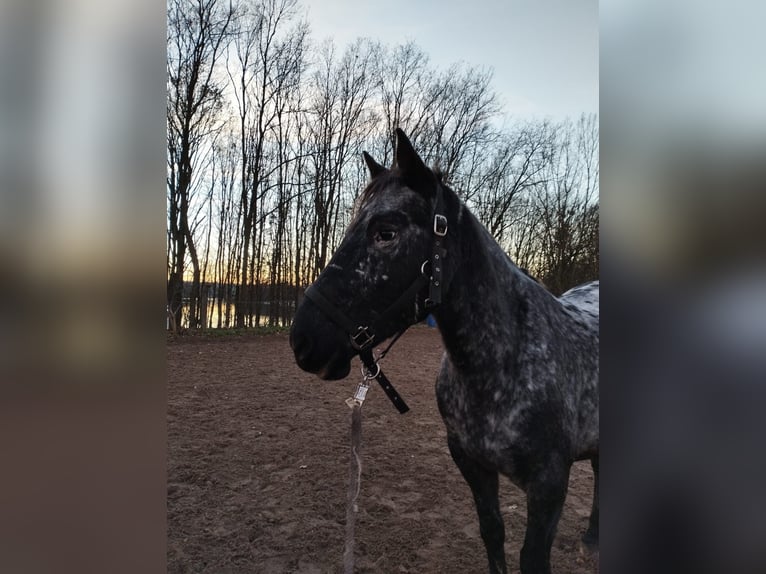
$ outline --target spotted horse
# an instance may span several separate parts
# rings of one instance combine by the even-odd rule
[[[595,476],[592,512],[583,540],[588,548],[598,547],[599,408],[598,381],[599,360],[598,281],[579,286],[557,298],[516,266],[443,179],[425,165],[404,133],[397,129],[394,167],[386,169],[364,152],[371,179],[357,202],[355,215],[331,261],[307,291],[291,326],[290,341],[298,366],[329,381],[347,377],[354,355],[370,356],[371,348],[423,319],[429,312],[435,316],[445,349],[436,384],[436,395],[452,458],[472,490],[491,573],[507,573],[504,551],[505,532],[498,499],[498,475],[502,473],[526,493],[527,509],[526,533],[519,561],[522,574],[549,574],[551,547],[567,491],[572,462],[590,458]]]

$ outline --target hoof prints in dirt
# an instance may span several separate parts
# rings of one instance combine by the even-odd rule
[[[345,399],[355,391],[357,369],[344,381],[324,382],[296,368],[286,335],[249,337],[181,340],[168,342],[168,468],[167,487],[168,573],[253,574],[314,574],[339,572],[342,564],[350,421]],[[443,351],[437,330],[416,327],[408,331],[385,360],[385,372],[411,407],[411,412],[399,416],[378,387],[372,387],[363,410],[363,470],[356,533],[356,567],[360,573],[484,573],[486,560],[471,494],[447,452],[445,431],[435,404],[434,383]],[[588,463],[576,463],[572,469],[569,492],[552,553],[553,572],[581,574],[596,572],[597,558],[581,550],[580,537],[587,527],[593,476]],[[523,493],[504,480],[500,491],[507,536],[506,551],[510,571],[514,571],[526,517]]]

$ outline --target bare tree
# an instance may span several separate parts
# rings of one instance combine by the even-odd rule
[[[319,69],[314,74],[310,89],[313,96],[310,108],[309,134],[314,204],[314,219],[311,232],[309,257],[313,263],[308,276],[315,276],[325,265],[331,248],[339,239],[339,221],[350,214],[350,205],[362,181],[355,178],[349,181],[346,177],[350,160],[358,161],[362,143],[370,133],[377,119],[369,107],[375,90],[375,66],[380,54],[378,45],[365,40],[359,40],[350,46],[338,61],[334,45],[330,42],[324,45]],[[352,190],[344,196],[344,185]]]
[[[232,325],[234,303],[232,286],[236,284],[236,264],[238,257],[240,242],[240,213],[238,209],[237,189],[239,158],[236,136],[233,132],[229,132],[214,146],[213,163],[215,167],[214,186],[215,219],[211,218],[207,226],[215,235],[214,247],[213,276],[216,316],[216,328],[227,327]]]
[[[307,32],[306,26],[302,24],[289,32],[286,28],[297,15],[297,0],[267,0],[244,11],[234,44],[236,53],[230,58],[227,66],[238,111],[241,149],[240,206],[242,217],[242,240],[239,258],[236,319],[237,327],[249,326],[258,321],[260,313],[259,298],[263,268],[264,228],[266,224],[266,195],[270,188],[270,141],[284,108],[284,92],[295,88],[303,68],[303,48]]]
[[[529,203],[528,196],[530,191],[546,183],[546,169],[551,159],[554,142],[553,137],[554,133],[547,122],[529,122],[519,126],[514,130],[500,135],[488,151],[489,160],[475,179],[474,187],[465,199],[475,206],[477,216],[499,243],[508,249],[509,236],[518,227],[524,225],[524,221],[529,215]]]
[[[394,130],[398,127],[407,126],[411,137],[417,138],[421,130],[421,120],[423,116],[421,108],[424,100],[424,94],[433,79],[434,73],[428,65],[428,57],[413,41],[382,52],[377,81],[379,87],[380,107],[382,111],[382,120],[379,124],[380,138],[384,145],[374,145],[370,148],[384,165],[389,165],[392,161],[395,142]]]
[[[547,286],[555,293],[560,293],[584,280],[593,279],[598,270],[598,208],[597,204],[598,184],[598,143],[596,117],[592,115],[581,117],[577,124],[567,120],[557,127],[555,154],[549,164],[545,185],[539,188],[535,200],[535,208],[539,216],[539,252],[537,271]]]
[[[304,54],[307,30],[305,26],[301,26],[286,40],[286,48],[281,54],[285,60],[280,68],[286,72],[278,77],[280,84],[275,95],[276,124],[272,127],[274,146],[273,156],[274,164],[272,171],[275,180],[273,204],[271,210],[272,223],[270,278],[270,295],[269,324],[275,325],[286,319],[285,302],[289,298],[285,290],[285,284],[289,279],[290,269],[288,252],[290,235],[288,231],[291,205],[295,191],[300,188],[291,182],[296,173],[299,180],[302,155],[294,153],[289,141],[294,137],[294,129],[299,123],[298,115],[300,111],[301,101],[300,83],[304,67]],[[300,163],[297,170],[293,163]]]
[[[168,196],[168,304],[177,324],[181,323],[184,278],[187,252],[192,262],[192,281],[190,325],[195,328],[199,322],[197,304],[200,292],[200,263],[190,222],[191,193],[200,157],[204,150],[207,138],[218,128],[222,95],[221,86],[215,74],[216,63],[222,52],[233,17],[233,9],[221,0],[170,0],[168,6],[167,102]]]
[[[419,108],[418,120],[413,128],[406,128],[414,134],[413,141],[420,149],[425,160],[437,164],[447,180],[465,192],[471,192],[471,186],[466,175],[472,171],[468,160],[480,160],[484,153],[473,153],[496,140],[497,132],[490,123],[500,111],[496,96],[491,87],[492,72],[455,64],[439,75],[434,75],[424,93]]]

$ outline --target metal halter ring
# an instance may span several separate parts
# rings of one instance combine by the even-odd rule
[[[361,373],[364,379],[369,380],[376,378],[380,373],[381,369],[379,363],[375,363],[376,368],[376,372],[373,374],[369,372],[364,364],[361,367]]]
[[[424,261],[421,266],[421,274],[425,276],[427,276],[425,268],[430,262],[428,259]]]

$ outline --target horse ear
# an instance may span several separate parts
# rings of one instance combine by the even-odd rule
[[[396,128],[395,132],[396,136],[396,141],[395,164],[400,170],[405,178],[415,181],[428,181],[430,172],[422,160],[413,147],[407,136],[400,128]]]
[[[377,163],[366,151],[362,151],[363,157],[370,173],[370,177],[373,179],[385,171],[386,171],[386,168]]]

